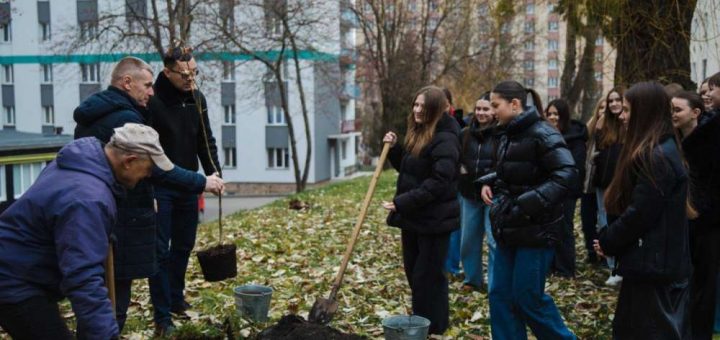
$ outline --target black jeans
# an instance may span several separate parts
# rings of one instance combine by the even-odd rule
[[[577,199],[574,198],[563,201],[563,219],[562,228],[560,231],[560,239],[555,248],[555,255],[552,267],[552,271],[558,275],[566,277],[575,277],[575,261],[576,257],[575,248],[574,223],[574,217]]]
[[[444,264],[448,252],[449,242],[449,233],[429,235],[403,230],[402,235],[402,245],[404,268],[412,293],[412,305],[413,313],[431,320],[429,334],[442,334],[447,330],[449,323],[449,302],[448,281],[443,272]]]
[[[693,266],[693,273],[691,278],[690,301],[690,312],[692,323],[692,339],[712,339],[715,315],[716,287],[718,268],[718,264],[720,249],[720,230],[716,228],[701,227],[695,226],[690,222],[690,247]]]
[[[61,316],[57,302],[45,296],[37,296],[25,300],[16,304],[0,304],[0,327],[8,333],[13,339],[18,340],[65,339],[73,339],[72,333],[67,327],[64,320]]]
[[[116,301],[116,319],[118,323],[119,332],[122,333],[123,328],[125,323],[127,319],[127,310],[128,310],[131,298],[131,293],[132,279],[115,279]]]
[[[580,213],[582,226],[582,230],[584,238],[586,251],[590,260],[596,260],[597,257],[593,248],[593,240],[597,238],[597,212],[598,214],[596,192],[582,194],[580,206]]]

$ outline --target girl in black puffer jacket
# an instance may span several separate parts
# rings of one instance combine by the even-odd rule
[[[564,209],[563,214],[563,227],[560,234],[560,242],[557,244],[555,258],[553,262],[552,270],[556,275],[564,277],[575,277],[575,257],[574,217],[577,199],[582,196],[582,180],[585,176],[586,143],[588,138],[588,134],[587,129],[583,123],[571,119],[570,109],[568,103],[563,99],[555,99],[549,103],[545,112],[545,116],[548,122],[561,132],[564,139],[573,157],[579,176],[578,186],[574,188],[563,204]]]
[[[614,177],[605,196],[606,211],[619,217],[600,233],[596,246],[598,254],[614,255],[618,259],[617,271],[623,278],[613,322],[613,339],[691,339],[688,305],[689,289],[688,279],[692,270],[690,262],[688,218],[697,216],[688,201],[688,176],[671,122],[670,101],[662,86],[657,83],[648,82],[635,84],[625,95],[623,118],[626,122],[627,132]]]
[[[396,194],[392,202],[384,202],[383,207],[391,212],[386,220],[388,224],[402,229],[402,247],[405,272],[411,288],[413,313],[428,318],[431,322],[429,333],[441,335],[448,328],[449,320],[448,282],[443,272],[443,267],[448,250],[450,232],[458,229],[460,210],[457,198],[457,182],[460,147],[459,137],[460,127],[454,119],[445,113],[448,103],[441,88],[431,86],[421,89],[415,96],[412,113],[408,117],[408,131],[403,145],[397,144],[397,136],[391,132],[385,134],[384,141],[393,145],[388,156],[393,167],[399,171]]]
[[[463,289],[467,291],[480,289],[483,285],[482,243],[484,235],[487,234],[488,254],[488,285],[492,278],[492,269],[496,245],[490,228],[489,213],[490,206],[481,201],[479,188],[474,182],[491,171],[495,146],[495,132],[496,120],[490,104],[490,95],[488,91],[476,101],[474,112],[468,127],[463,130],[460,142],[462,147],[459,182],[461,213],[461,257],[465,275]]]
[[[538,339],[574,339],[575,337],[565,325],[551,297],[544,293],[545,277],[551,265],[563,218],[563,201],[578,184],[578,171],[560,132],[542,119],[536,106],[541,109],[540,99],[534,91],[525,89],[517,82],[508,81],[498,84],[492,91],[491,102],[500,125],[505,131],[499,136],[496,158],[496,179],[492,188],[484,185],[481,193],[484,201],[490,205],[494,191],[497,201],[490,210],[493,235],[498,244],[493,269],[493,279],[489,290],[492,334],[495,339],[526,339],[525,325],[529,326]],[[526,105],[528,95],[532,95],[534,106]]]

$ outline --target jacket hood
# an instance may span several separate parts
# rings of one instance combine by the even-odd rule
[[[85,100],[75,109],[73,117],[76,122],[83,125],[89,125],[111,113],[121,110],[132,110],[142,114],[146,110],[139,106],[136,101],[127,94],[113,86],[109,86],[107,90],[96,93],[92,95]]]
[[[535,123],[541,120],[540,116],[535,107],[529,105],[526,110],[517,116],[507,124],[506,133],[511,134],[518,133],[523,131],[531,126]]]
[[[567,143],[574,140],[582,140],[584,143],[588,138],[588,134],[586,125],[579,121],[575,120],[571,120],[568,129],[563,133],[563,137]]]
[[[442,117],[441,117],[436,126],[436,132],[448,132],[453,134],[459,137],[461,129],[457,121],[447,113],[443,113]]]
[[[56,160],[58,168],[86,173],[98,178],[106,184],[113,192],[117,196],[123,195],[125,191],[116,181],[109,162],[104,152],[103,146],[99,140],[93,137],[89,137],[76,140],[68,144],[60,150],[57,156]]]

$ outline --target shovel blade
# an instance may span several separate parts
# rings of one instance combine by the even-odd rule
[[[338,308],[338,304],[335,300],[322,298],[318,298],[312,307],[308,318],[310,322],[318,324],[326,324],[331,321]]]

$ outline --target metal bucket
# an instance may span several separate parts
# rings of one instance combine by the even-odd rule
[[[250,284],[252,285],[245,285],[234,288],[234,293],[236,308],[239,314],[257,322],[264,322],[268,320],[268,312],[270,307],[271,297],[273,291],[271,287]]]
[[[415,315],[398,315],[385,318],[382,322],[382,324],[384,331],[384,336],[386,340],[425,340],[427,337],[431,321],[423,317]]]

